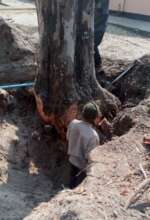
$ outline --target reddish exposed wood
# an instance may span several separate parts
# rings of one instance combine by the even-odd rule
[[[62,140],[66,140],[66,135],[67,127],[70,122],[71,121],[76,118],[78,110],[78,107],[76,103],[71,105],[64,114],[60,116],[61,115],[54,114],[54,113],[49,115],[44,112],[42,99],[34,93],[36,101],[37,109],[39,115],[44,122],[44,123],[54,125],[57,130]]]

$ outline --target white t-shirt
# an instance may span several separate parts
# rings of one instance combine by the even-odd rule
[[[75,119],[69,124],[67,132],[68,148],[69,161],[75,166],[81,169],[84,169],[86,166],[89,153],[92,149],[99,145],[99,137],[97,133],[90,123],[83,121]]]

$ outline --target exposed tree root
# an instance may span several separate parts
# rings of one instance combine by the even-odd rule
[[[75,118],[76,118],[77,112],[78,112],[78,108],[76,103],[71,105],[67,110],[66,112],[61,115],[59,115],[52,113],[49,115],[47,115],[44,111],[43,103],[41,98],[39,96],[38,97],[34,91],[34,95],[36,100],[37,109],[38,113],[41,118],[46,124],[50,124],[54,126],[57,130],[59,134],[61,139],[65,141],[66,139],[66,132],[68,123]]]

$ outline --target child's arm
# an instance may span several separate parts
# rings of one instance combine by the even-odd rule
[[[100,122],[99,125],[100,130],[101,128],[102,133],[104,133],[104,135],[109,136],[113,135],[112,134],[112,126],[110,122],[104,117]]]

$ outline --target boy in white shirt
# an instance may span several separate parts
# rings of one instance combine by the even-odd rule
[[[86,167],[88,160],[89,152],[97,146],[99,145],[99,136],[94,127],[98,125],[100,120],[101,116],[99,109],[99,108],[94,102],[90,102],[85,105],[82,112],[82,116],[83,120],[79,120],[75,119],[71,121],[68,127],[67,134],[68,146],[68,150],[69,160],[71,167],[70,188],[73,188],[80,184],[82,181],[86,176]]]

